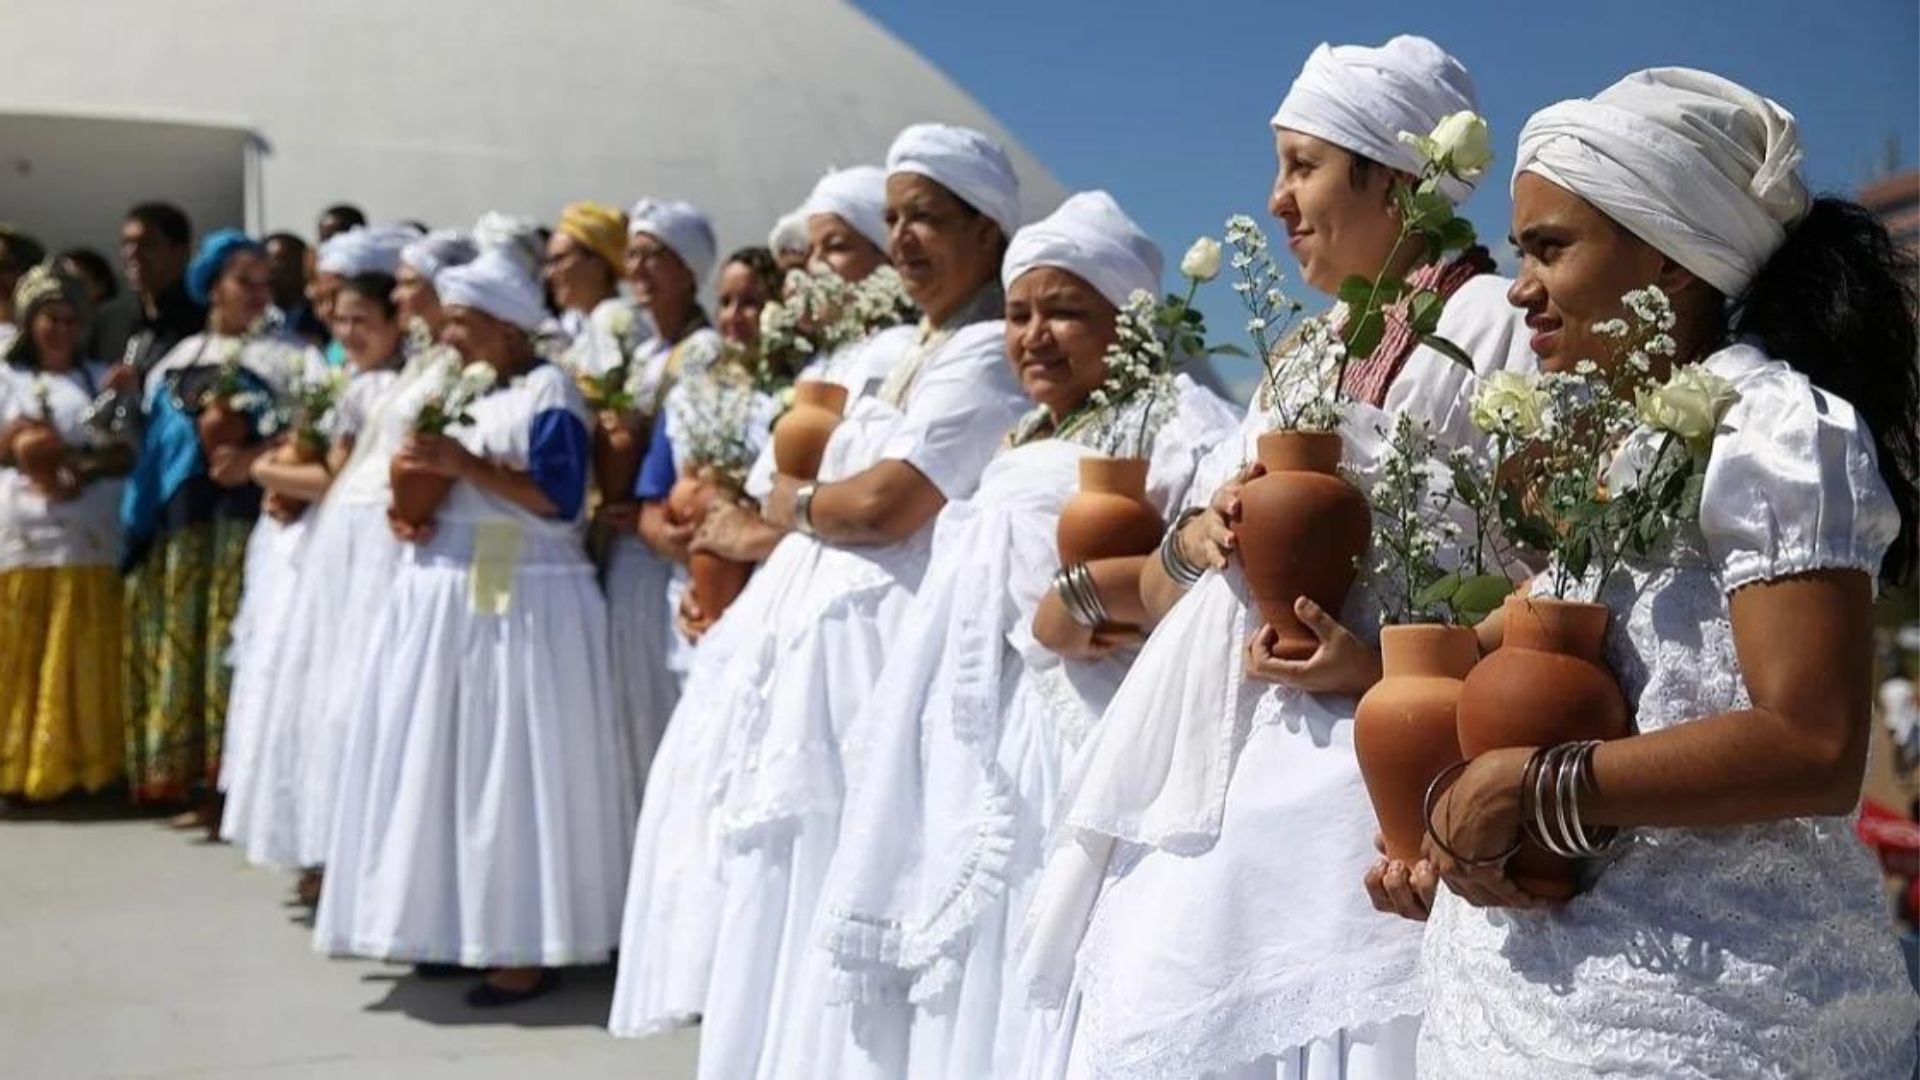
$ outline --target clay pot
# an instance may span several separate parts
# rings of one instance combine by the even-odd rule
[[[252,433],[252,421],[245,413],[232,409],[225,401],[215,400],[203,405],[196,416],[195,426],[204,453],[210,458],[215,449],[222,447],[236,447],[244,445]]]
[[[808,481],[816,478],[830,436],[841,420],[848,395],[846,386],[820,380],[807,380],[795,383],[793,405],[775,424],[772,430],[776,468],[781,474]]]
[[[301,431],[272,451],[274,459],[279,463],[298,465],[319,463],[324,455],[314,438]],[[308,501],[270,491],[266,497],[289,518],[297,518],[309,505]]]
[[[397,454],[390,463],[391,511],[394,516],[409,525],[420,528],[434,521],[439,508],[450,493],[453,482],[451,478],[433,473],[409,464],[409,459]]]
[[[632,502],[635,482],[647,449],[637,429],[626,417],[614,412],[601,411],[593,433],[592,464],[602,502],[615,503]]]
[[[1610,613],[1604,605],[1514,595],[1506,600],[1503,645],[1479,663],[1464,681],[1458,711],[1459,748],[1468,759],[1498,748],[1551,745],[1574,740],[1623,738],[1629,731],[1628,709],[1616,680],[1602,663],[1601,652]],[[1508,876],[1533,895],[1563,901],[1576,892],[1575,864],[1550,854],[1528,841],[1508,865]]]
[[[1157,549],[1164,527],[1159,515],[1146,500],[1146,482],[1149,462],[1143,458],[1083,457],[1079,462],[1079,491],[1066,502],[1057,526],[1057,543],[1062,566],[1106,558],[1148,554]]]
[[[692,476],[683,476],[670,488],[666,503],[669,520],[678,525],[696,526],[704,519],[705,511],[712,493],[710,487],[705,481]]]
[[[1470,628],[1432,624],[1385,627],[1381,635],[1383,677],[1358,702],[1353,731],[1355,752],[1385,840],[1388,856],[1411,864],[1420,858],[1424,831],[1424,797],[1435,775],[1462,759],[1457,732],[1457,708],[1465,678],[1479,659],[1476,637]]]
[[[695,600],[706,620],[710,623],[718,618],[742,591],[753,568],[750,564],[732,561],[707,552],[694,552],[689,557],[688,567]]]
[[[1286,660],[1305,660],[1317,650],[1318,640],[1294,615],[1294,601],[1305,595],[1330,614],[1338,615],[1371,539],[1371,513],[1365,496],[1338,474],[1343,444],[1337,432],[1276,431],[1260,436],[1257,447],[1258,459],[1267,471],[1241,489],[1241,523],[1236,531],[1243,572],[1265,622],[1277,632],[1274,655]]]
[[[49,424],[39,421],[28,421],[19,426],[13,435],[10,449],[15,465],[23,475],[42,487],[51,486],[55,481],[64,458],[65,447],[56,430]]]

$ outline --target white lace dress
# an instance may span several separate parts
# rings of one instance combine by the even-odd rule
[[[1242,649],[1261,622],[1236,564],[1197,583],[1163,618],[1074,765],[1082,774],[1066,798],[1021,946],[1022,977],[1038,1002],[1064,1007],[1072,1034],[1068,1056],[1030,1065],[1031,1074],[1135,1078],[1210,1077],[1357,1080],[1403,1077],[1410,1072],[1421,1004],[1418,927],[1374,912],[1361,885],[1377,828],[1352,748],[1352,698],[1316,695],[1244,679]],[[1425,421],[1443,445],[1463,447],[1476,439],[1466,413],[1476,376],[1429,349],[1416,348],[1388,389],[1383,408],[1348,405],[1345,467],[1365,490],[1397,413]],[[1476,358],[1479,373],[1533,368],[1502,280],[1485,275],[1465,283],[1447,303],[1440,332]],[[1270,420],[1256,407],[1234,439],[1211,454],[1194,480],[1192,503],[1200,505],[1252,455]],[[1350,593],[1340,621],[1367,637],[1378,624],[1377,604],[1362,581]]]
[[[465,481],[456,482],[437,516],[432,537],[406,550],[369,639],[369,660],[342,754],[326,880],[315,922],[315,947],[322,952],[479,966],[555,966],[604,962],[616,944],[637,784],[620,753],[611,685],[606,606],[583,549],[581,511],[588,459],[585,404],[569,376],[543,363],[475,402],[472,423],[449,432],[472,452],[530,474],[569,517],[544,517]]]
[[[618,973],[607,1027],[616,1036],[641,1037],[696,1021],[703,1010],[723,898],[717,816],[729,718],[738,704],[735,696],[754,691],[753,672],[760,654],[753,648],[772,616],[784,608],[795,583],[805,581],[822,547],[792,534],[775,547],[738,596],[695,647],[685,690],[678,699],[655,754],[638,820],[624,909]],[[912,331],[902,327],[841,349],[814,374],[849,386],[852,401],[883,377],[911,340]],[[770,491],[774,467],[770,446],[762,452],[748,481],[748,493],[762,499]]]
[[[865,769],[854,779],[823,901],[822,935],[834,953],[837,999],[850,1005],[830,1012],[815,1075],[945,1077],[1012,1076],[1058,1029],[1013,992],[1011,949],[1036,877],[1068,757],[1127,673],[1133,649],[1092,661],[1065,661],[1032,639],[1031,623],[1059,565],[1056,536],[1060,512],[1078,489],[1080,460],[1094,451],[1071,436],[1040,439],[1003,452],[986,470],[974,497],[945,507],[936,525],[932,561],[859,724],[879,733]],[[1160,512],[1181,505],[1199,460],[1212,445],[1237,429],[1227,403],[1182,376],[1152,448],[1147,494]],[[1139,427],[1138,412],[1114,421],[1119,431]]]
[[[1428,1010],[1419,1053],[1423,1077],[1487,1080],[1610,1076],[1904,1079],[1913,1075],[1919,1005],[1895,945],[1876,867],[1845,817],[1799,818],[1732,829],[1630,829],[1595,868],[1590,887],[1562,907],[1541,913],[1473,908],[1442,890],[1426,935]],[[1727,594],[1743,586],[1819,569],[1877,570],[1899,522],[1875,466],[1873,445],[1852,408],[1751,347],[1736,344],[1703,362],[1742,394],[1723,422],[1708,464],[1697,535],[1681,543],[1667,565],[1634,564],[1608,582],[1598,597],[1614,611],[1605,652],[1644,733],[1751,706],[1729,623]]]
[[[853,723],[877,676],[891,638],[925,569],[932,523],[900,543],[859,547],[804,541],[818,550],[817,562],[751,647],[757,653],[748,694],[728,718],[727,791],[720,818],[727,848],[719,942],[704,1014],[700,1077],[808,1076],[830,972],[813,928],[818,895],[836,841],[845,778],[872,738]],[[886,459],[909,463],[951,500],[971,495],[989,458],[1026,407],[1005,355],[998,292],[993,289],[973,304],[997,317],[937,332],[902,358],[880,394],[856,402],[830,439],[820,476],[828,480],[851,477]]]

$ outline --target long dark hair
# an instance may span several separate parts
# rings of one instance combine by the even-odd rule
[[[1791,364],[1815,385],[1848,401],[1862,417],[1875,440],[1879,469],[1892,494],[1900,519],[1900,531],[1882,566],[1885,580],[1901,583],[1914,569],[1916,534],[1916,495],[1920,485],[1920,338],[1920,263],[1896,242],[1874,213],[1849,200],[1827,196],[1818,199],[1759,273],[1730,316],[1733,335],[1754,338],[1770,356]]]

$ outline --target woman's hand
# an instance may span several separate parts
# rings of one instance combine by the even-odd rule
[[[1364,879],[1365,888],[1376,910],[1415,921],[1426,921],[1431,910],[1439,879],[1433,863],[1426,858],[1418,859],[1410,868],[1406,863],[1386,857],[1384,839],[1376,833],[1375,846],[1382,856],[1367,873]]]
[[[772,489],[762,506],[761,515],[768,524],[785,531],[791,531],[796,527],[794,513],[795,495],[804,482],[789,476],[775,473]]]
[[[217,485],[228,488],[236,488],[252,483],[252,466],[270,447],[270,443],[252,447],[219,446],[214,449],[208,459],[208,476]]]
[[[298,519],[306,507],[276,492],[268,491],[262,499],[262,509],[273,519],[283,524],[289,524]]]
[[[1043,598],[1036,613],[1033,631],[1035,640],[1064,659],[1083,661],[1097,660],[1125,646],[1138,644],[1143,638],[1137,628],[1117,626],[1105,626],[1090,630],[1071,617],[1057,593],[1050,590]]]
[[[675,619],[677,630],[690,641],[697,643],[711,627],[714,620],[707,617],[701,609],[694,595],[694,589],[688,588],[682,592]]]
[[[413,434],[403,443],[400,453],[422,470],[451,479],[462,479],[481,460],[455,439],[443,435]]]
[[[631,500],[615,502],[602,502],[595,511],[595,523],[611,531],[617,535],[626,535],[636,532],[640,511],[640,503]]]
[[[1522,834],[1521,807],[1521,780],[1534,748],[1507,748],[1486,752],[1470,762],[1434,803],[1430,821],[1432,832],[1423,842],[1423,851],[1438,875],[1458,897],[1475,906],[1529,908],[1545,906],[1546,902],[1530,894],[1507,877],[1504,859],[1493,863],[1479,863],[1514,849]],[[1472,866],[1459,859],[1476,860]],[[1445,846],[1435,842],[1436,834]]]
[[[752,563],[760,560],[762,553],[752,542],[750,530],[761,521],[756,511],[729,500],[716,498],[710,505],[703,520],[694,533],[689,545],[689,551],[709,553],[731,561]]]
[[[1294,604],[1295,615],[1320,640],[1313,655],[1302,661],[1283,660],[1272,653],[1278,636],[1271,626],[1264,626],[1249,641],[1245,651],[1245,674],[1252,679],[1275,683],[1313,693],[1360,695],[1381,679],[1380,657],[1376,649],[1359,639],[1307,597],[1299,597]]]
[[[55,472],[46,484],[34,479],[29,479],[29,486],[50,504],[69,502],[79,497],[85,486],[85,482],[74,468],[63,464]]]
[[[1196,515],[1180,533],[1178,539],[1182,554],[1191,564],[1212,569],[1223,569],[1237,547],[1237,538],[1233,530],[1239,525],[1242,511],[1240,497],[1245,484],[1265,474],[1264,466],[1256,461],[1246,465],[1232,478],[1217,489],[1205,513]]]
[[[411,524],[399,518],[390,508],[387,515],[391,532],[402,542],[417,544],[424,544],[430,541],[435,533],[435,527],[432,522],[416,525]]]

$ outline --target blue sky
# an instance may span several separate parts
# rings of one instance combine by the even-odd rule
[[[1920,7],[1911,0],[1616,0],[1602,4],[1408,3],[1391,0],[1337,4],[1203,0],[1149,4],[1135,0],[854,0],[863,9],[953,77],[1045,162],[1069,191],[1104,186],[1157,238],[1172,263],[1197,234],[1218,234],[1225,216],[1238,210],[1261,217],[1274,166],[1267,121],[1310,49],[1319,42],[1377,43],[1401,31],[1427,34],[1461,59],[1472,72],[1502,160],[1465,210],[1503,259],[1508,210],[1505,172],[1519,128],[1532,110],[1566,97],[1590,95],[1633,68],[1673,64],[1708,68],[1783,102],[1798,117],[1808,154],[1806,173],[1817,190],[1851,191],[1874,172],[1889,136],[1898,137],[1902,166],[1911,167],[1920,148]],[[1236,335],[1240,320],[1230,294],[1218,283],[1202,293],[1216,339]]]

